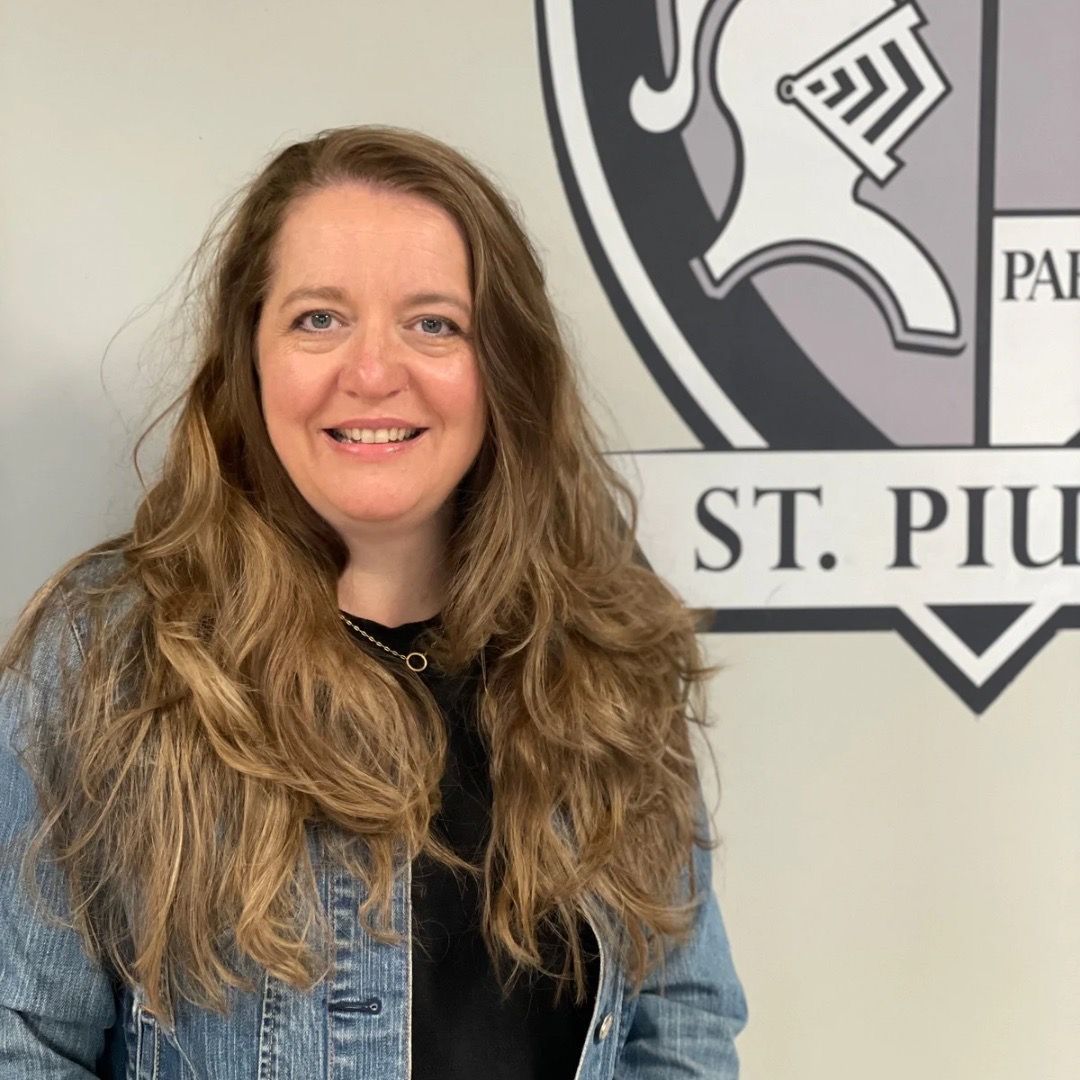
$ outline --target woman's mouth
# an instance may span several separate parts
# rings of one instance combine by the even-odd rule
[[[399,428],[392,429],[322,429],[329,446],[336,451],[364,461],[375,461],[396,458],[422,442],[428,428]]]
[[[336,428],[324,429],[338,442],[348,444],[380,444],[404,442],[413,440],[421,433],[428,429],[422,428],[350,428],[346,429]]]

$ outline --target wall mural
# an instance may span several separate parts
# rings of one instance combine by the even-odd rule
[[[562,178],[586,247],[615,311],[658,384],[700,442],[701,449],[612,455],[641,493],[640,543],[646,555],[692,607],[712,610],[714,631],[887,630],[899,632],[972,710],[983,711],[1058,629],[1080,626],[1080,141],[1075,134],[1076,96],[1040,84],[1041,49],[1063,34],[1080,42],[1080,5],[1044,0],[657,0],[649,2],[538,0],[536,7],[546,106]]]

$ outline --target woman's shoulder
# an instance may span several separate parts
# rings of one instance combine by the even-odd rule
[[[79,667],[85,659],[93,627],[94,612],[102,612],[107,620],[128,611],[139,597],[140,588],[131,577],[128,564],[121,551],[112,548],[107,550],[94,549],[71,560],[50,577],[34,594],[17,620],[13,633],[0,652],[0,678],[31,684],[40,690],[53,689],[65,673]]]
[[[132,577],[124,556],[117,550],[103,551],[91,550],[65,564],[38,588],[17,620],[13,632],[6,642],[0,641],[0,785],[8,789],[30,750],[57,735],[64,723],[67,690],[80,683],[93,637],[107,624],[133,605],[141,590]]]
[[[129,568],[128,560],[121,549],[112,546],[104,549],[99,547],[86,552],[68,564],[60,580],[60,584],[66,591],[70,592],[110,585],[124,578]]]
[[[56,598],[57,606],[71,622],[81,645],[86,646],[91,612],[100,607],[95,601],[104,599],[104,614],[108,619],[127,611],[143,594],[140,586],[132,574],[130,564],[121,550],[110,548],[105,550],[92,550],[73,562],[59,578]]]

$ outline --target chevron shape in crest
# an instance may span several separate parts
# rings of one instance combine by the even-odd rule
[[[777,91],[783,102],[795,105],[882,185],[902,166],[892,152],[949,92],[950,86],[916,31],[927,22],[915,3],[911,0],[879,17],[800,72],[781,79]]]

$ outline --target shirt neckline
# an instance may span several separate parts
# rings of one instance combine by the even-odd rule
[[[409,646],[426,630],[438,624],[441,620],[441,612],[426,619],[402,623],[392,627],[342,609],[338,609],[344,616],[382,642],[402,652],[409,651],[405,646]]]

